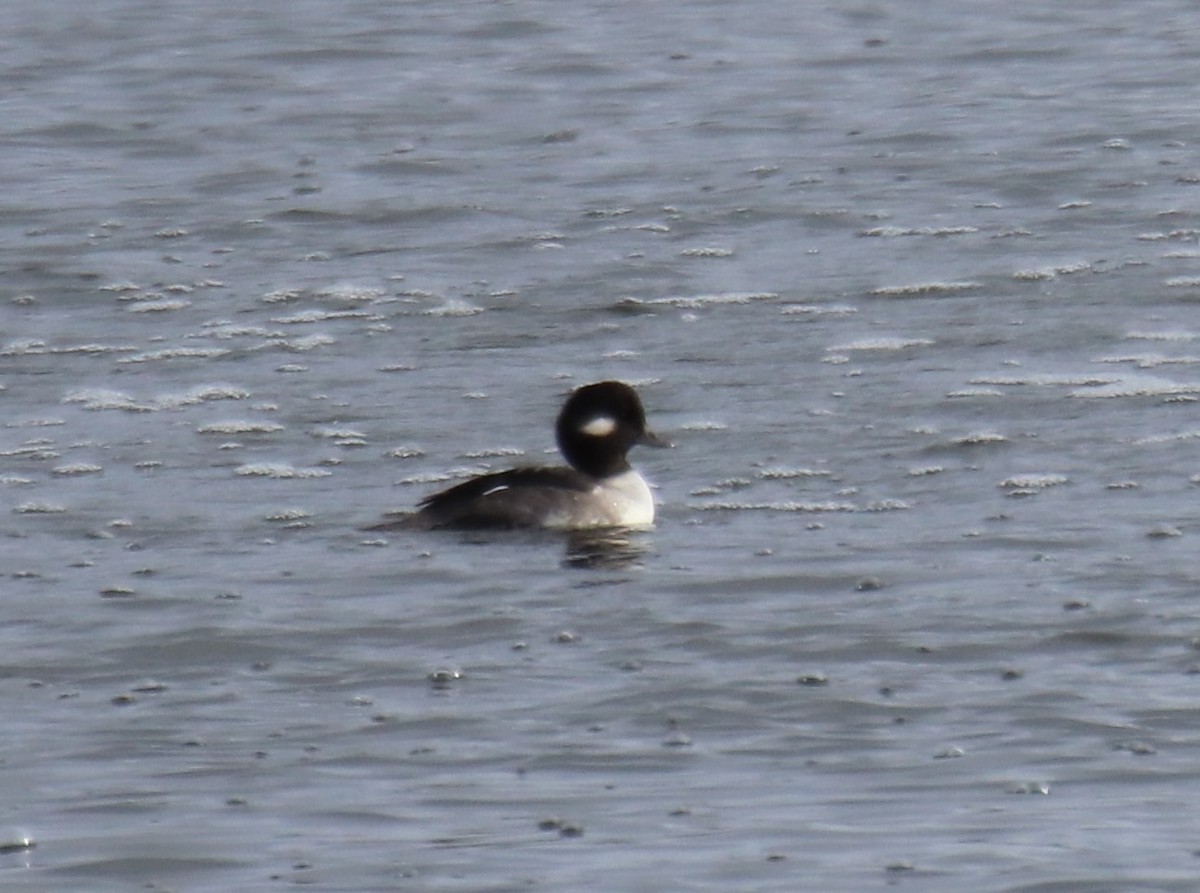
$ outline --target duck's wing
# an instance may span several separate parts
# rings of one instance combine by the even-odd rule
[[[571,468],[565,467],[536,467],[516,468],[475,477],[454,486],[425,497],[418,503],[422,508],[454,502],[466,502],[507,490],[542,488],[579,492],[586,492],[594,488],[594,481],[589,477]]]
[[[593,479],[569,467],[543,467],[539,468],[518,468],[476,477],[423,498],[417,512],[373,526],[370,530],[455,528],[462,529],[485,529],[557,526],[555,519],[568,517],[582,495],[591,491],[596,486]]]

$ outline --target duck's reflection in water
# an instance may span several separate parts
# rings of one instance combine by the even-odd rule
[[[651,551],[645,533],[621,528],[610,528],[601,530],[582,530],[572,531],[567,534],[565,555],[562,562],[564,567],[587,569],[623,569],[640,566],[644,557]]]

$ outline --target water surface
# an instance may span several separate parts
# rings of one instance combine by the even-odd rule
[[[471,2],[165,6],[110,0],[4,11],[0,379],[5,598],[0,681],[0,870],[5,890],[518,889],[1190,891],[1195,879],[1200,615],[1195,608],[1200,365],[1194,14],[1187,4],[800,4]],[[571,387],[611,376],[639,386],[653,425],[679,448],[634,455],[662,500],[657,529],[609,544],[542,536],[377,535],[358,528],[467,473],[552,458],[551,420]]]

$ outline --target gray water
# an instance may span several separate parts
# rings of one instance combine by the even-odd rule
[[[3,618],[0,624],[0,887],[7,891],[456,890],[1193,891],[1200,866],[1200,569],[1200,408],[1200,22],[1191,3],[751,2],[178,2],[50,0],[0,11],[0,365]],[[565,391],[610,376],[639,386],[653,426],[679,446],[633,455],[661,499],[657,529],[615,541],[366,533],[359,528],[470,472],[552,459],[551,422]]]

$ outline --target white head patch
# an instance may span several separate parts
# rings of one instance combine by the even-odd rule
[[[581,432],[590,436],[603,437],[609,436],[616,430],[617,424],[615,420],[608,416],[598,416],[585,424],[579,429]]]

